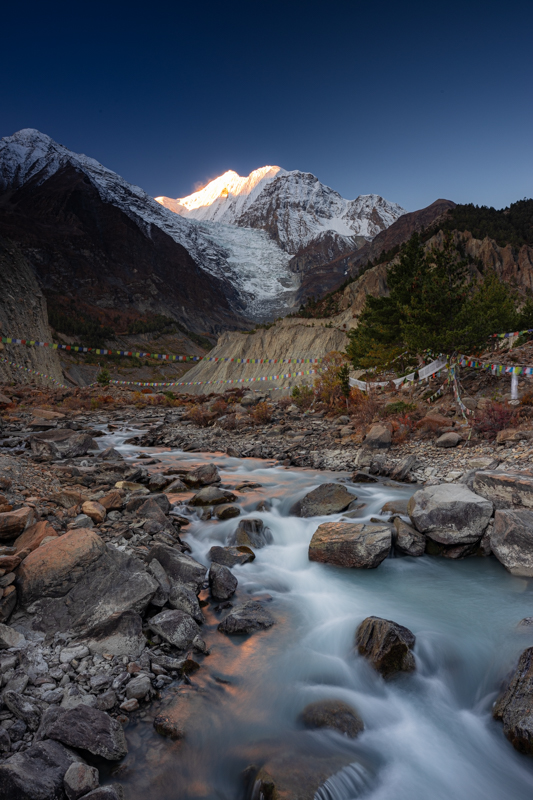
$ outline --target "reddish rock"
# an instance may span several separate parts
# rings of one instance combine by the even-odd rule
[[[86,495],[77,490],[71,489],[61,489],[60,491],[50,496],[51,501],[67,509],[80,505],[88,499]]]
[[[35,513],[34,509],[30,507],[25,506],[15,511],[7,512],[0,514],[0,541],[12,539],[19,535],[28,527],[32,524]]]
[[[23,551],[32,551],[38,548],[44,539],[50,537],[57,537],[57,533],[51,525],[46,521],[41,521],[27,528],[15,541],[13,545],[19,557]]]
[[[99,501],[100,505],[108,512],[114,510],[120,510],[123,508],[124,502],[122,495],[119,491],[113,491],[103,497]]]
[[[89,500],[83,503],[82,508],[82,512],[85,514],[97,524],[105,521],[106,515],[106,509],[98,502]]]
[[[0,556],[0,568],[9,572],[15,569],[20,565],[21,561],[20,557],[17,555],[7,555],[5,556]]]
[[[320,525],[311,540],[309,547],[309,560],[346,567],[359,568],[376,568],[387,556],[391,548],[392,539],[391,528],[386,525],[336,522],[338,523],[324,523]]]

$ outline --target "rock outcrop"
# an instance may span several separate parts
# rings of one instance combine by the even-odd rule
[[[392,540],[391,527],[386,525],[337,522],[339,523],[324,523],[320,525],[311,540],[309,547],[309,560],[345,567],[371,569],[378,567],[390,552]]]
[[[533,646],[524,651],[520,657],[518,665],[507,688],[499,697],[493,709],[493,715],[495,719],[502,721],[505,735],[517,750],[528,755],[533,755]]]
[[[415,493],[409,500],[408,511],[415,528],[439,544],[452,546],[471,544],[480,540],[491,518],[493,507],[490,501],[472,492],[463,484],[448,483],[427,487]]]

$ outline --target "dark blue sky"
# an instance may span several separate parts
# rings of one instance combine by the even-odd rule
[[[533,2],[525,2],[364,2],[202,2],[39,2],[5,5],[2,15],[0,103],[0,137],[33,126],[74,150],[92,156],[153,195],[182,196],[229,168],[243,175],[266,163],[310,172],[348,198],[375,192],[414,211],[440,197],[501,207],[533,193]]]

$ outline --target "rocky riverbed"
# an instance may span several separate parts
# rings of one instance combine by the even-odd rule
[[[522,632],[484,677],[483,714],[487,713],[508,667],[516,666],[493,710],[504,729],[491,730],[491,748],[506,736],[519,752],[531,754],[531,648],[520,650],[520,636],[529,635],[528,607],[533,558],[533,477],[529,472],[529,430],[502,431],[496,442],[470,441],[464,427],[434,415],[432,436],[397,445],[387,425],[377,422],[359,431],[351,420],[303,412],[286,405],[277,407],[269,423],[226,430],[223,425],[199,426],[180,408],[124,408],[71,413],[22,409],[4,417],[0,449],[0,798],[39,800],[86,797],[95,800],[149,796],[162,800],[172,795],[176,772],[183,797],[259,797],[274,788],[288,798],[313,797],[320,786],[342,775],[329,797],[347,798],[378,791],[383,771],[372,742],[380,715],[359,697],[362,686],[379,699],[381,682],[403,671],[427,680],[440,674],[423,627],[434,624],[402,598],[401,569],[420,566],[425,583],[436,564],[444,586],[466,566],[471,582],[476,571],[501,583],[503,604],[513,611],[498,621],[501,644],[514,636],[511,617]],[[278,686],[307,680],[292,667],[282,677],[274,660],[312,632],[318,630],[320,658],[313,654],[313,686],[322,670],[328,689],[327,704],[296,709]],[[333,579],[326,604],[353,603],[345,577],[357,575],[360,597],[374,597],[372,603],[357,601],[349,625],[352,643],[320,633],[320,624],[336,627],[313,602],[303,620],[297,603],[286,598]],[[250,695],[250,676],[262,675],[279,715],[295,714],[283,723],[283,747],[274,744],[272,711]],[[223,743],[227,774],[219,788],[212,781],[222,768],[221,760],[197,761],[205,736],[214,752],[222,747],[221,717],[231,721],[234,740]],[[328,648],[335,660],[358,648],[357,681],[333,678],[323,659]],[[381,594],[400,590],[395,606],[383,602],[364,576],[381,575]],[[234,708],[240,690],[248,699],[250,716],[263,720],[251,736],[249,715]],[[522,798],[533,774],[519,767],[515,797]],[[136,771],[135,760],[148,758],[146,770]],[[264,673],[268,667],[278,676],[275,685]],[[317,698],[299,689],[296,694],[311,702]],[[201,772],[210,773],[203,788],[198,783]],[[518,590],[521,603],[505,598]],[[480,652],[472,657],[480,672]],[[364,670],[375,666],[375,678]]]

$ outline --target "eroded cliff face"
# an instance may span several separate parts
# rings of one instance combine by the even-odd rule
[[[208,358],[258,359],[321,358],[331,351],[343,351],[348,343],[346,333],[326,320],[305,320],[292,318],[282,320],[268,329],[260,329],[252,333],[226,332],[219,339],[216,347],[208,354]],[[191,381],[214,381],[210,384],[204,383],[198,386],[184,387],[188,391],[196,393],[222,392],[234,386],[266,391],[275,387],[286,387],[305,382],[312,383],[316,375],[312,374],[305,381],[303,377],[241,383],[216,383],[216,381],[237,380],[243,378],[256,378],[316,369],[317,364],[279,363],[250,364],[246,363],[205,361],[190,370],[185,379]]]
[[[46,300],[40,289],[34,273],[18,247],[8,239],[0,236],[0,285],[2,289],[0,296],[0,332],[2,336],[21,338],[51,342],[52,334],[48,324]],[[0,345],[0,357],[49,375],[59,381],[64,383],[58,352],[47,348],[16,345]],[[7,382],[27,383],[35,377],[38,383],[50,385],[49,381],[38,378],[30,373],[16,369],[0,360],[0,381]]]

